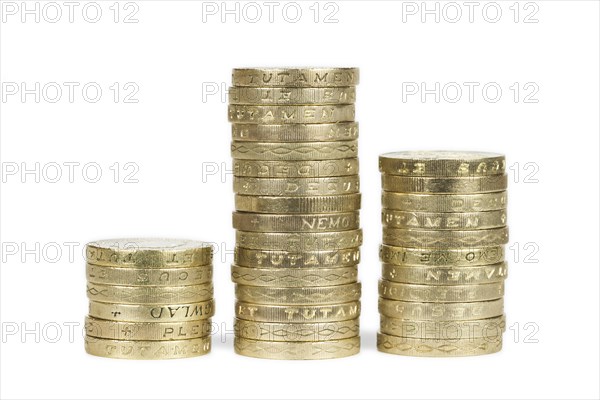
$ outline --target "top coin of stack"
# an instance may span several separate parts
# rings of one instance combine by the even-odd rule
[[[239,354],[262,358],[295,359],[316,359],[341,357],[356,354],[359,350],[358,324],[360,291],[357,273],[362,237],[359,222],[360,198],[358,172],[358,125],[354,120],[355,86],[358,82],[358,70],[353,68],[268,68],[264,69],[234,69],[233,86],[230,90],[229,120],[232,124],[232,156],[234,160],[234,186],[236,210],[233,215],[233,226],[237,230],[236,256],[231,278],[236,284],[235,350]]]
[[[419,356],[461,356],[487,354],[500,351],[505,323],[503,312],[504,281],[507,274],[507,266],[504,260],[504,246],[509,239],[506,224],[506,192],[505,157],[499,154],[470,152],[437,151],[433,152],[405,152],[382,154],[379,159],[383,187],[382,204],[383,244],[379,250],[382,263],[382,279],[379,284],[381,324],[378,340],[378,350],[388,353]]]
[[[210,352],[211,317],[214,313],[212,274],[212,246],[198,241],[170,239],[114,239],[89,243],[86,248],[87,295],[90,301],[89,314],[86,318],[85,348],[89,354],[106,357],[132,359],[168,359],[198,356]]]

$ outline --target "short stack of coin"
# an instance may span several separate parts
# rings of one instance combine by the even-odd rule
[[[250,357],[278,359],[320,359],[344,357],[358,353],[360,347],[359,322],[361,286],[356,277],[362,233],[359,226],[360,201],[357,151],[358,125],[354,120],[355,86],[358,82],[358,70],[353,68],[322,68],[290,69],[267,68],[263,69],[235,69],[229,99],[229,120],[232,124],[232,156],[234,160],[234,186],[236,210],[233,215],[233,227],[237,229],[235,259],[232,269],[232,279],[236,284],[235,352]]]
[[[211,347],[211,318],[214,314],[212,272],[212,246],[203,242],[172,239],[114,239],[89,243],[86,248],[87,295],[90,301],[89,314],[86,318],[85,350],[90,354],[105,357],[125,359],[169,359],[191,357],[207,354]]]
[[[466,356],[488,354],[501,350],[505,319],[503,311],[504,282],[507,275],[507,266],[504,256],[504,246],[508,240],[506,221],[506,199],[507,177],[505,173],[505,158],[501,154],[469,152],[433,151],[429,152],[402,152],[382,154],[379,159],[383,190],[382,204],[383,243],[380,249],[380,258],[382,262],[382,279],[379,284],[381,324],[377,340],[378,350],[387,353],[416,356]]]

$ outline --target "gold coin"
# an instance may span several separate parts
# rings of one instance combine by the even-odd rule
[[[100,319],[116,321],[141,322],[179,322],[194,321],[211,318],[214,314],[214,300],[204,301],[205,302],[168,305],[147,304],[149,305],[121,304],[105,303],[93,301],[89,301],[89,316]]]
[[[291,124],[283,125],[271,124],[267,125],[251,124],[232,124],[232,136],[233,140],[242,141],[272,142],[314,142],[352,140],[356,140],[359,135],[359,129],[358,122],[353,121],[351,122],[345,122],[325,124]]]
[[[87,288],[87,297],[91,300],[108,303],[133,304],[164,304],[193,303],[205,301],[212,299],[214,292],[212,283],[207,283],[198,285],[158,287],[142,286],[117,286],[100,284],[88,283]]]
[[[431,177],[410,177],[384,174],[382,177],[382,187],[384,191],[388,191],[406,193],[457,193],[462,194],[467,193],[471,194],[504,191],[507,187],[507,175],[499,175],[468,177],[447,177],[443,178]]]
[[[474,266],[493,264],[499,263],[504,260],[504,246],[494,246],[477,248],[443,249],[426,249],[420,248],[398,247],[386,245],[381,245],[379,254],[381,262],[395,265],[408,266],[415,266],[419,267],[424,266],[457,267]]]
[[[451,340],[447,340],[404,338],[378,333],[377,336],[377,347],[379,351],[392,354],[411,356],[432,357],[443,357],[472,356],[490,354],[500,351],[502,347],[502,341],[501,337],[496,339],[481,338],[475,339]]]
[[[323,214],[298,214],[294,215],[276,214],[265,214],[233,212],[233,228],[245,231],[260,232],[328,232],[354,230],[360,228],[360,220],[358,212],[333,213]]]
[[[447,176],[451,177],[472,176],[501,175],[505,173],[506,164],[504,155],[493,153],[462,151],[405,151],[382,154],[379,158],[379,167],[381,172],[392,175],[415,176],[429,176],[434,177]]]
[[[229,104],[264,105],[306,105],[317,104],[321,105],[334,104],[353,104],[356,99],[356,88],[352,86],[348,87],[310,88],[278,87],[234,87],[229,87]]]
[[[352,283],[333,286],[309,287],[263,287],[243,285],[237,284],[235,290],[236,298],[240,301],[249,303],[283,305],[306,304],[331,304],[354,301],[360,300],[361,292],[361,283]]]
[[[384,227],[414,229],[458,230],[483,229],[490,229],[506,226],[506,211],[502,210],[470,213],[443,213],[421,212],[412,212],[382,209],[382,223]]]
[[[205,337],[182,340],[156,341],[141,341],[119,340],[104,339],[86,336],[84,341],[86,352],[91,355],[103,357],[122,359],[154,360],[163,359],[176,359],[200,356],[210,353],[211,347],[211,336]]]
[[[400,266],[388,264],[382,264],[382,278],[393,282],[419,284],[434,285],[476,285],[481,284],[503,282],[506,278],[508,274],[507,264],[504,262],[494,264],[463,267],[462,266],[456,267],[451,266],[447,267],[441,266]]]
[[[347,159],[329,160],[289,161],[268,161],[246,160],[233,159],[233,175],[240,177],[279,178],[307,178],[330,177],[357,175],[359,171],[359,163],[357,158],[349,158]]]
[[[175,239],[133,238],[129,239],[110,239],[87,243],[86,249],[87,263],[104,266],[150,268],[176,268],[209,265],[212,261],[213,250],[210,244],[198,241]]]
[[[233,123],[258,124],[299,124],[311,123],[315,124],[324,123],[333,123],[353,121],[355,117],[355,106],[352,104],[348,105],[288,105],[266,106],[232,105],[228,106],[228,120]]]
[[[179,340],[190,339],[208,336],[212,333],[212,325],[210,319],[196,321],[178,322],[121,322],[98,319],[88,316],[85,320],[85,332],[87,336],[92,337],[121,340],[146,340],[150,341],[159,340]]]
[[[341,87],[354,86],[359,83],[359,68],[238,68],[233,70],[232,77],[232,82],[234,86],[267,87]]]
[[[174,286],[195,285],[212,282],[213,270],[212,265],[196,267],[174,268],[156,269],[158,268],[132,268],[128,267],[124,268],[100,266],[88,264],[86,266],[86,275],[88,282],[93,283],[116,285],[155,286]]]
[[[412,302],[389,300],[380,298],[378,305],[380,314],[390,317],[400,319],[416,320],[439,321],[453,321],[483,319],[501,316],[503,313],[503,299],[499,299],[490,301],[461,303],[434,303]]]
[[[253,196],[235,195],[235,206],[237,211],[273,214],[291,214],[314,213],[345,212],[359,210],[361,206],[361,196],[359,192],[358,194],[323,196],[297,197]]]
[[[413,211],[436,212],[440,213],[449,212],[478,212],[498,210],[505,210],[507,206],[507,195],[505,191],[491,193],[473,194],[426,194],[406,193],[382,192],[382,204],[383,208],[405,211]]]
[[[314,196],[339,195],[359,193],[359,178],[357,174],[352,176],[317,178],[259,178],[233,177],[233,186],[234,192],[238,194],[260,196],[286,196],[290,197],[303,196]]]
[[[359,318],[351,320],[325,323],[271,323],[246,321],[235,318],[234,327],[236,336],[247,339],[283,342],[313,342],[329,340],[338,340],[359,336]]]
[[[287,360],[307,360],[330,359],[346,357],[358,354],[360,350],[360,338],[358,337],[336,340],[309,342],[281,342],[247,339],[240,337],[234,337],[234,349],[237,354],[245,356],[257,358]]]
[[[502,245],[508,243],[508,227],[500,228],[480,230],[448,231],[423,230],[384,228],[383,233],[383,243],[388,245],[405,247],[422,248],[466,248],[496,246]]]
[[[417,339],[440,340],[459,340],[480,338],[495,339],[501,338],[506,328],[505,315],[486,319],[462,321],[428,321],[404,320],[381,316],[380,332],[385,334],[394,336]]]
[[[357,158],[358,153],[358,145],[357,141],[319,142],[289,143],[239,142],[234,141],[231,145],[231,157],[238,160],[299,161],[326,160]]]
[[[256,250],[237,247],[234,250],[234,261],[236,265],[247,267],[282,268],[320,268],[324,267],[335,268],[357,265],[360,261],[360,248],[354,248],[326,251],[312,251],[300,252],[278,251]]]
[[[343,285],[356,282],[358,277],[358,270],[357,266],[344,267],[340,268],[251,268],[232,265],[231,270],[231,277],[233,282],[239,284],[256,286],[277,287],[308,287],[338,285]]]
[[[504,295],[504,281],[495,283],[468,285],[454,285],[450,286],[434,285],[412,284],[392,282],[384,279],[379,281],[379,296],[386,299],[416,302],[450,303],[457,302],[476,302],[499,299]]]
[[[359,318],[360,312],[360,301],[325,305],[263,305],[236,301],[235,310],[237,319],[260,322],[291,323],[309,323],[336,322]]]
[[[250,249],[265,250],[283,250],[293,252],[336,250],[359,247],[362,243],[362,230],[358,230],[335,232],[303,233],[268,233],[236,231],[236,242],[238,246]]]

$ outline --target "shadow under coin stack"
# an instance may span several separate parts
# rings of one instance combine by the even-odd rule
[[[358,70],[351,68],[272,69],[234,69],[233,86],[230,91],[229,120],[232,124],[232,156],[234,160],[234,186],[236,210],[233,214],[233,227],[237,229],[235,263],[232,267],[232,279],[236,284],[235,352],[246,356],[275,359],[320,359],[344,357],[356,354],[360,350],[359,323],[361,285],[356,279],[363,233],[359,227],[360,202],[357,149],[358,126],[354,119],[355,86],[358,82]]]
[[[414,356],[469,356],[493,353],[501,350],[505,319],[503,312],[504,281],[507,275],[507,265],[504,259],[504,246],[509,239],[506,224],[506,193],[505,156],[489,153],[436,151],[431,152],[403,152],[383,154],[379,159],[383,190],[382,204],[383,242],[380,251],[382,266],[382,279],[379,284],[381,324],[377,339],[377,347],[381,352]]]
[[[211,318],[214,314],[212,274],[212,246],[198,241],[170,239],[115,239],[89,243],[86,248],[87,295],[90,301],[89,314],[86,318],[85,350],[90,354],[105,357],[125,359],[172,359],[199,356],[209,353],[211,346]]]

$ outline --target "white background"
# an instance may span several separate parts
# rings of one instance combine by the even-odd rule
[[[400,2],[337,1],[336,23],[324,23],[324,3],[316,24],[310,2],[301,2],[303,13],[299,22],[291,23],[282,18],[282,2],[270,24],[267,14],[257,23],[205,14],[201,1],[137,1],[126,9],[122,1],[117,24],[114,20],[113,1],[98,1],[103,13],[99,23],[86,22],[78,5],[71,24],[62,2],[63,19],[56,23],[17,14],[3,10],[0,45],[2,93],[11,84],[79,82],[72,104],[65,89],[59,102],[49,103],[49,92],[36,103],[33,96],[12,95],[1,101],[1,154],[3,177],[1,196],[1,316],[3,333],[1,349],[1,396],[8,398],[192,398],[225,397],[277,398],[290,397],[355,398],[597,398],[599,394],[598,154],[599,150],[599,7],[597,1],[540,1],[527,5],[521,2],[516,23],[513,2],[497,2],[503,14],[496,24],[485,20],[480,2],[470,23],[467,8],[461,1],[462,20],[451,24],[450,7],[437,23],[434,16],[403,15],[412,5]],[[363,283],[362,352],[353,358],[316,362],[269,361],[235,356],[230,334],[225,343],[216,335],[211,355],[184,360],[149,362],[112,360],[88,356],[84,351],[81,330],[87,306],[82,248],[87,241],[115,237],[160,236],[199,239],[220,243],[215,259],[216,321],[232,328],[234,294],[229,274],[234,238],[230,215],[234,205],[230,174],[202,177],[203,169],[229,162],[230,127],[222,94],[205,96],[208,88],[229,84],[232,67],[308,65],[361,67],[356,116],[361,125],[360,154],[363,199],[362,220],[365,236],[360,274]],[[413,149],[462,149],[505,152],[509,165],[520,164],[519,178],[510,169],[509,208],[510,244],[522,247],[516,263],[514,252],[506,250],[510,263],[506,294],[508,325],[503,352],[490,356],[454,359],[425,359],[387,355],[376,352],[378,256],[380,225],[378,153]],[[465,88],[462,99],[452,104],[449,92],[436,103],[433,96],[401,98],[406,83],[479,83],[472,103]],[[61,181],[52,184],[51,165],[80,162],[70,183],[64,166]],[[81,86],[95,81],[104,91],[96,104],[82,98]],[[481,86],[493,82],[504,90],[495,104],[482,97]],[[82,164],[99,164],[103,175],[98,183],[86,182],[95,174],[82,175]],[[524,163],[536,163],[538,183],[524,183]],[[525,263],[523,246],[530,242],[538,246],[537,263]],[[124,85],[130,81],[139,87],[135,103],[124,103]],[[136,183],[124,183],[127,162],[137,164]],[[21,167],[33,168],[38,163],[47,176],[21,175]],[[527,82],[537,86],[536,103],[525,102]],[[115,104],[110,86],[117,81],[122,90]],[[137,24],[122,21],[137,6]],[[68,323],[77,323],[75,338],[69,339]],[[521,90],[516,103],[511,86],[517,81]],[[117,162],[121,173],[116,179],[110,166]],[[536,10],[533,23],[524,23],[525,16]],[[68,257],[69,243],[74,243],[75,258]],[[20,170],[14,175],[6,175],[16,164]],[[539,330],[526,340],[536,325]]]

